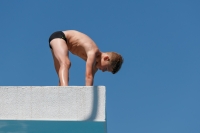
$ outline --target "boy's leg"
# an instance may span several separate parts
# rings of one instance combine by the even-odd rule
[[[69,69],[71,65],[68,55],[68,48],[66,43],[63,39],[57,38],[55,39],[53,39],[50,43],[50,44],[52,48],[52,53],[53,55],[55,68],[57,73],[58,73],[60,85],[63,86],[68,86],[69,76]]]
[[[54,62],[54,66],[58,76],[60,75],[58,75],[60,67],[59,63],[54,54],[52,48],[51,50]],[[62,86],[60,84],[60,79],[58,85],[58,86]]]

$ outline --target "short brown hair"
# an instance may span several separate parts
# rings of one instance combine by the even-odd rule
[[[120,69],[122,65],[123,61],[123,57],[119,54],[115,52],[107,52],[108,55],[110,55],[111,60],[110,58],[112,69],[113,69],[112,72],[113,74],[117,73]]]

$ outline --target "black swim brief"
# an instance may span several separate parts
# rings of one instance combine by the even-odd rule
[[[56,31],[58,32],[54,32],[49,38],[49,46],[52,50],[52,48],[50,44],[51,41],[56,38],[60,38],[66,41],[67,44],[67,38],[66,38],[64,33],[61,31]]]

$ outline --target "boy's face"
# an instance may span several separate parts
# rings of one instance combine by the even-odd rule
[[[101,61],[102,62],[97,64],[97,68],[101,70],[103,72],[107,71],[111,72],[112,70],[111,63],[110,65],[110,60],[108,56],[105,57],[104,56],[101,60]]]

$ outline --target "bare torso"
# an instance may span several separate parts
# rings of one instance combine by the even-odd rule
[[[97,46],[93,40],[89,37],[83,33],[73,30],[66,30],[68,31],[63,31],[63,33],[64,33],[66,37],[68,42],[67,45],[69,49],[69,51],[73,54],[78,56],[84,60],[86,61],[88,56],[88,53],[92,51],[99,51]],[[97,57],[99,52],[95,52],[97,53]]]

